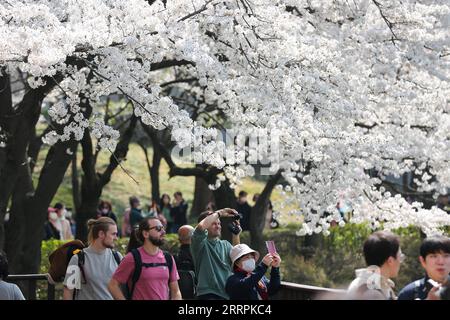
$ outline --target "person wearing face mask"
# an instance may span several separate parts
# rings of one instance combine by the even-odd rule
[[[260,264],[255,265],[259,257],[259,253],[245,244],[238,244],[231,249],[230,256],[234,273],[227,280],[225,289],[231,300],[268,300],[270,296],[276,295],[281,285],[279,268],[281,261],[281,257],[277,254],[272,255],[270,254],[265,255]],[[265,274],[270,266],[271,267],[270,280],[265,277]]]
[[[111,218],[117,225],[117,217],[112,210],[112,206],[111,202],[105,200],[101,200],[97,211],[97,218],[104,217],[106,217]]]
[[[70,223],[66,218],[65,216],[67,211],[66,210],[65,206],[61,203],[56,203],[54,207],[56,211],[57,216],[58,216],[54,223],[54,225],[58,230],[60,233],[60,239],[63,240],[71,240],[74,238],[72,232],[71,228]]]
[[[58,239],[58,241],[61,237],[57,225],[58,216],[55,209],[53,208],[48,208],[48,220],[44,225],[45,234],[44,236],[44,240],[54,239]]]

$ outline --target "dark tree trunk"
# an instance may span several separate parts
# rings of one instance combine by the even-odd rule
[[[260,251],[261,257],[265,256],[263,254],[266,250],[263,236],[263,232],[270,198],[272,191],[282,176],[280,171],[274,175],[270,177],[256,203],[252,209],[250,217],[250,224],[251,246],[254,250]]]
[[[28,198],[32,197],[34,191],[31,174],[30,170],[28,166],[21,166],[19,176],[13,193],[10,211],[10,220],[5,224],[6,233],[5,250],[8,258],[9,266],[9,270],[11,274],[16,274],[20,272],[21,261],[25,237],[26,220],[25,205]]]
[[[77,149],[74,151],[71,164],[72,173],[71,177],[72,187],[72,195],[74,207],[72,209],[75,216],[78,209],[81,205],[81,200],[79,182],[78,172],[77,157],[77,153],[78,147],[77,145]]]
[[[76,238],[86,242],[87,238],[87,226],[86,224],[89,219],[96,217],[96,213],[99,202],[101,195],[101,188],[98,187],[98,185],[94,186],[90,186],[86,181],[85,177],[83,175],[81,186],[81,206],[77,209],[76,222]]]
[[[199,214],[205,211],[206,207],[209,202],[214,200],[213,192],[209,189],[208,185],[203,178],[199,177],[195,177],[195,181],[194,198],[192,207],[191,212],[191,217],[198,218]]]
[[[45,163],[40,175],[38,184],[34,196],[27,200],[25,206],[25,219],[26,223],[25,232],[26,236],[24,240],[23,252],[20,269],[19,273],[39,273],[41,253],[41,242],[43,238],[43,226],[47,218],[47,210],[63,179],[72,157],[66,153],[68,148],[74,150],[78,142],[74,141],[68,141],[58,143],[50,149],[47,155]],[[35,297],[35,292],[28,293],[31,298]]]
[[[45,96],[54,86],[54,81],[49,81],[45,86],[35,89],[30,89],[24,96],[17,109],[13,108],[10,98],[6,97],[10,93],[9,76],[3,76],[0,81],[0,85],[6,91],[1,93],[0,118],[0,125],[6,136],[6,147],[1,150],[6,156],[5,160],[0,169],[0,248],[4,248],[4,227],[3,222],[9,200],[15,187],[16,182],[18,178],[21,166],[28,166],[26,159],[26,152],[29,142],[35,131],[35,127],[40,115],[40,109],[42,101]]]
[[[33,174],[35,165],[36,165],[38,159],[39,153],[43,144],[42,138],[49,132],[53,129],[49,125],[40,136],[36,136],[36,130],[34,130],[28,149],[29,165],[31,173],[32,174]]]
[[[82,143],[83,153],[82,168],[84,174],[82,178],[81,191],[81,204],[76,216],[77,232],[76,237],[83,241],[87,241],[87,227],[86,222],[91,218],[95,218],[97,209],[104,186],[110,182],[112,174],[114,171],[126,157],[131,139],[138,119],[133,115],[129,126],[122,135],[114,153],[111,155],[109,164],[105,171],[101,174],[97,173],[95,168],[96,162],[96,158],[93,153],[92,141],[89,132],[86,130]]]
[[[152,199],[156,201],[157,202],[159,202],[160,198],[160,184],[159,173],[162,156],[161,158],[160,148],[153,148],[153,159],[151,168],[150,173],[151,183],[151,187]]]
[[[162,152],[163,152],[160,140],[160,138],[155,130],[150,128],[141,122],[142,127],[152,142],[153,152],[152,163],[150,164],[147,148],[144,143],[139,143],[144,152],[146,159],[148,170],[150,175],[151,189],[152,198],[158,202],[159,202],[161,196],[160,187],[160,181],[159,172],[161,161],[163,157]]]

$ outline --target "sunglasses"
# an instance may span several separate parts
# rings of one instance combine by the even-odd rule
[[[160,232],[160,231],[165,229],[164,226],[160,225],[156,225],[158,226],[151,227],[148,229],[149,231],[153,229],[154,229],[159,232]]]

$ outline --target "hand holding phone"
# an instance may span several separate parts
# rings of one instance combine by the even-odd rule
[[[266,241],[266,246],[269,254],[270,253],[272,255],[277,253],[276,248],[274,242],[275,241]]]

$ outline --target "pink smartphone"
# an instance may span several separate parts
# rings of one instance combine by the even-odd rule
[[[268,253],[273,254],[277,253],[276,248],[274,242],[275,241],[266,241],[266,245],[268,252]]]

